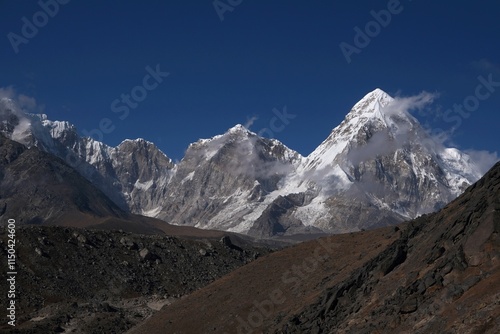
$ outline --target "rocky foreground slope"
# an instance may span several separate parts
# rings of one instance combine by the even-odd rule
[[[0,333],[122,333],[139,323],[162,307],[200,288],[235,269],[269,252],[267,247],[254,247],[232,236],[216,237],[174,237],[163,235],[141,235],[118,231],[89,230],[52,226],[19,226],[16,231],[17,272],[16,291],[16,326],[12,327],[1,321]],[[6,228],[0,230],[0,258],[7,260],[7,241]],[[7,305],[7,293],[1,293],[0,304]]]
[[[164,308],[130,333],[405,333],[498,333],[500,326],[500,165],[498,162],[482,179],[466,190],[464,194],[435,214],[427,215],[395,227],[333,236],[304,243],[263,257],[235,271],[187,297]]]

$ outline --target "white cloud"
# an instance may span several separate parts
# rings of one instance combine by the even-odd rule
[[[251,118],[247,117],[247,120],[245,124],[244,125],[245,128],[249,130],[250,130],[251,127],[258,118],[257,116],[252,116]]]
[[[14,127],[12,130],[3,130],[4,134],[10,137],[14,140],[24,144],[28,144],[27,138],[29,133],[31,130],[31,117],[25,113],[34,112],[41,109],[37,104],[35,99],[23,94],[18,94],[12,86],[2,88],[0,86],[0,122],[6,120],[13,123]],[[15,117],[15,122],[12,118],[13,114]]]
[[[20,118],[19,121],[18,125],[13,130],[11,139],[18,142],[25,144],[28,144],[27,139],[26,141],[27,135],[28,134],[29,134],[31,126],[31,121],[27,118]]]
[[[464,150],[472,159],[478,167],[481,173],[484,174],[489,171],[494,164],[500,160],[497,152],[490,152],[483,150]]]
[[[30,113],[39,113],[43,112],[44,106],[42,105],[38,105],[35,98],[28,96],[24,94],[18,94],[12,86],[4,87],[4,88],[0,87],[0,99],[5,98],[11,100],[15,109],[16,110],[12,110],[17,113],[21,112]]]
[[[423,91],[423,92],[417,95],[408,97],[397,97],[388,105],[384,109],[384,113],[390,115],[399,113],[404,112],[418,111],[422,111],[432,103],[439,95],[435,93],[431,93]]]

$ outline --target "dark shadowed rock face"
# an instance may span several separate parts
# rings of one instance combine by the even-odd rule
[[[313,226],[304,226],[300,220],[293,216],[293,210],[300,207],[305,204],[306,195],[302,193],[278,196],[263,212],[248,231],[248,234],[257,237],[266,237],[276,235],[308,233],[322,233],[322,230]]]
[[[173,162],[165,155],[153,144],[147,141],[139,139],[140,140],[128,140],[123,142],[114,149],[109,162],[111,166],[110,176],[117,179],[117,183],[120,187],[119,192],[124,195],[130,211],[135,213],[152,215],[147,212],[156,209],[164,196],[166,187],[171,177],[171,171],[174,166]]]
[[[127,215],[88,181],[61,160],[48,153],[42,152],[35,148],[29,149],[22,145],[0,135],[0,217],[14,218],[20,223],[54,222],[61,221],[70,217],[76,220],[89,216],[122,218]]]

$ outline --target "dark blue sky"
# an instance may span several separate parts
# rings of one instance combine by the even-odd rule
[[[114,130],[104,135],[104,142],[114,146],[126,138],[142,137],[154,142],[170,157],[180,160],[188,143],[222,133],[232,126],[256,117],[251,129],[269,136],[273,125],[273,136],[304,155],[309,154],[343,118],[353,104],[368,92],[378,87],[393,95],[413,95],[425,90],[440,95],[426,115],[417,115],[423,123],[446,130],[456,126],[452,141],[461,148],[499,151],[500,84],[488,91],[480,89],[482,100],[475,98],[480,76],[500,82],[500,1],[451,1],[411,0],[357,1],[278,1],[219,0],[220,12],[225,5],[232,9],[218,15],[213,1],[89,1],[73,0],[61,5],[53,17],[44,14],[38,1],[0,1],[0,88],[11,86],[19,93],[34,97],[52,120],[69,120],[81,130],[94,130],[105,117]],[[444,121],[441,113],[467,99],[471,112],[467,119],[454,112]],[[159,71],[170,73],[158,84],[152,79],[145,79],[150,90],[145,90],[143,80],[148,73],[146,66],[154,70],[159,63]],[[288,114],[297,115],[283,127],[274,120],[273,108],[282,111],[285,106]],[[374,23],[372,11],[391,10],[389,24]],[[339,46],[343,41],[357,49],[348,63]],[[372,36],[367,46],[355,41],[356,27]],[[122,95],[132,93],[142,101],[121,102]],[[25,27],[26,21],[40,25],[36,34]],[[42,4],[56,1],[42,0]]]

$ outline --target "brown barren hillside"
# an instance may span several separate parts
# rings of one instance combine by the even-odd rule
[[[438,213],[421,217],[413,221],[391,228],[334,236],[304,243],[269,255],[238,269],[204,288],[166,307],[129,333],[417,333],[498,333],[500,325],[500,162],[479,181],[467,189],[465,193]]]

